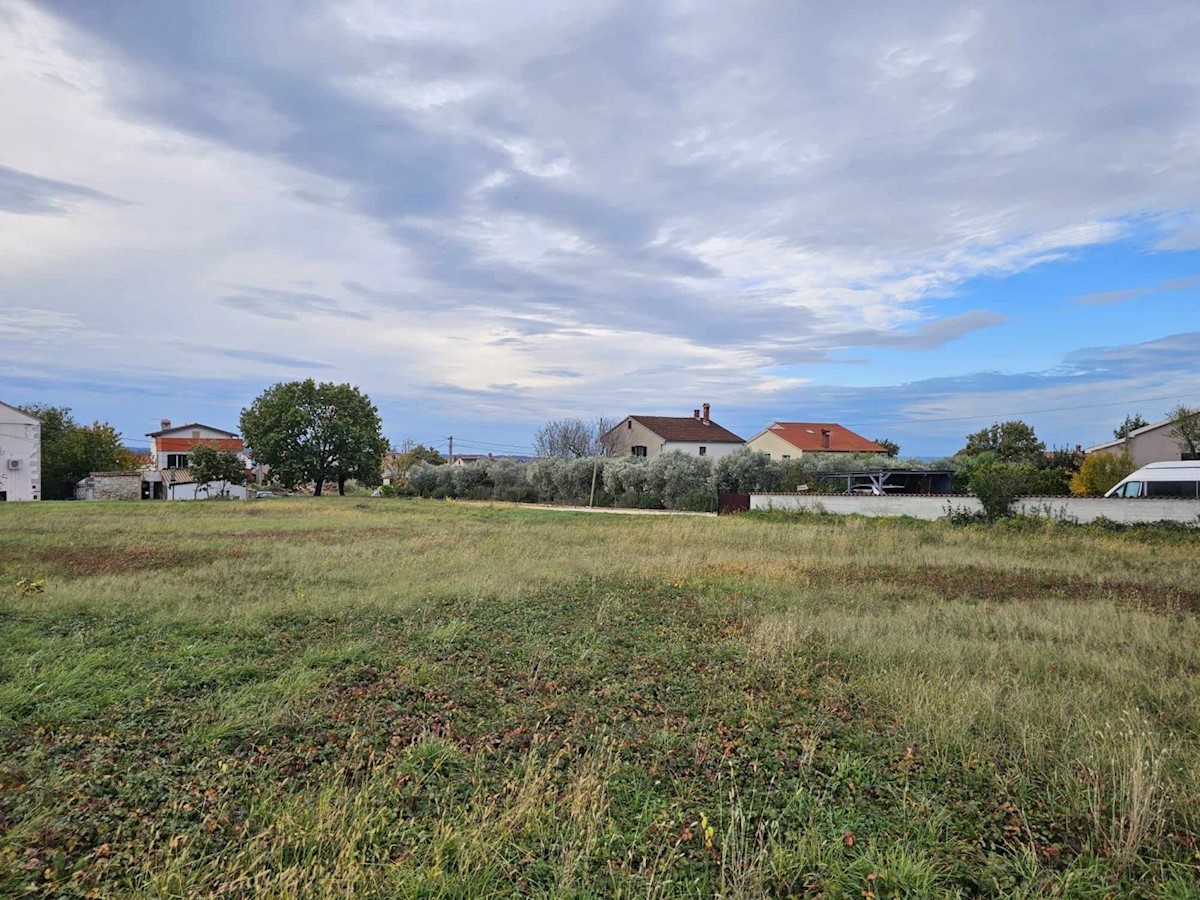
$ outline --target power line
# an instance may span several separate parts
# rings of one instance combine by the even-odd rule
[[[1043,413],[1081,410],[1114,406],[1130,405],[1167,400],[1182,400],[1200,396],[1200,392],[1190,394],[1176,394],[1158,397],[1142,398],[1054,408],[1047,408],[1006,413],[990,413],[952,417],[895,419],[844,423],[849,426],[858,427],[936,423],[941,422],[966,421],[982,419],[1008,419]],[[761,422],[751,423],[735,423],[727,427],[744,429],[764,427]]]

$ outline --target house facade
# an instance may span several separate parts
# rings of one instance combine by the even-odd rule
[[[247,487],[217,482],[199,484],[192,478],[189,467],[191,453],[200,445],[208,445],[218,450],[237,453],[245,465],[249,464],[242,439],[234,433],[198,423],[176,426],[164,418],[161,430],[147,434],[151,442],[149,464],[135,472],[94,472],[78,482],[75,489],[76,500],[182,500],[203,499],[220,495],[241,499],[247,497]]]
[[[1127,451],[1135,466],[1139,468],[1153,462],[1187,461],[1189,457],[1184,451],[1174,433],[1176,427],[1174,419],[1168,419],[1131,431],[1126,437],[1102,443],[1085,449],[1086,454],[1102,453],[1117,456]]]
[[[706,403],[689,417],[629,415],[603,436],[602,441],[607,448],[610,456],[622,456],[655,457],[667,452],[678,451],[697,457],[720,458],[745,446],[743,439],[712,421],[710,417],[710,405]]]
[[[837,423],[775,422],[747,442],[747,446],[753,450],[766,453],[774,460],[798,459],[805,453],[853,453],[886,454],[886,448],[855,433]]]
[[[0,502],[37,501],[41,499],[41,424],[40,420],[0,401]]]

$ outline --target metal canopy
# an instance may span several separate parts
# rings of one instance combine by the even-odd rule
[[[817,472],[818,482],[844,480],[846,485],[845,494],[861,493],[879,496],[903,493],[939,494],[952,492],[954,471],[945,470],[940,471],[893,469],[882,469],[851,472]]]

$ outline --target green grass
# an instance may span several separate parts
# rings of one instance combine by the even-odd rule
[[[604,516],[463,503],[334,499],[251,503],[0,505],[0,895],[363,897],[1083,897],[1200,895],[1200,535],[1146,530],[1121,534],[1051,524],[1013,528],[809,516],[708,518]]]

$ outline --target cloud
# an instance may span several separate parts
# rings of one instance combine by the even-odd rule
[[[1135,298],[1155,294],[1188,290],[1200,285],[1200,276],[1189,276],[1191,277],[1164,280],[1152,286],[1087,294],[1076,297],[1075,302],[1084,305],[1113,305]]]
[[[234,285],[238,292],[221,297],[220,303],[228,307],[266,318],[289,321],[296,321],[305,315],[315,315],[332,316],[369,322],[370,316],[360,312],[343,309],[338,302],[328,297],[313,293],[277,290],[240,285]]]
[[[659,403],[701,392],[728,406],[748,395],[804,407],[818,364],[860,383],[874,376],[866,364],[905,354],[903,379],[969,367],[951,359],[973,336],[1031,311],[1029,299],[961,300],[974,279],[998,280],[1120,241],[1179,240],[1200,207],[1196,7],[1186,1],[1115,7],[1098,17],[1084,0],[1035,5],[986,0],[959,9],[900,2],[838,7],[815,16],[803,6],[766,2],[727,8],[589,0],[571,4],[426,4],[399,10],[367,0],[191,4],[9,0],[0,30],[1,157],[19,176],[0,176],[0,201],[33,213],[0,246],[5,303],[72,316],[81,323],[62,350],[104,372],[144,365],[182,383],[205,373],[205,353],[171,356],[157,340],[167,320],[174,334],[212,334],[250,383],[317,355],[324,370],[427,415],[491,416],[510,422]],[[999,382],[1060,389],[1023,356]],[[1089,343],[1077,304],[1069,304],[1054,339]],[[37,365],[27,342],[0,334],[0,357]],[[944,391],[960,409],[989,381],[966,375],[964,391]],[[134,203],[120,209],[85,184],[97,185]],[[90,340],[101,325],[127,343]],[[829,396],[876,401],[832,386]]]
[[[88,187],[41,177],[6,166],[0,165],[0,211],[24,215],[64,215],[76,205],[87,201],[118,205],[125,202]]]
[[[258,363],[302,372],[310,370],[319,370],[332,368],[330,364],[319,361],[246,348],[234,348],[213,346],[180,340],[172,340],[171,345],[185,347],[189,352],[246,362]]]

